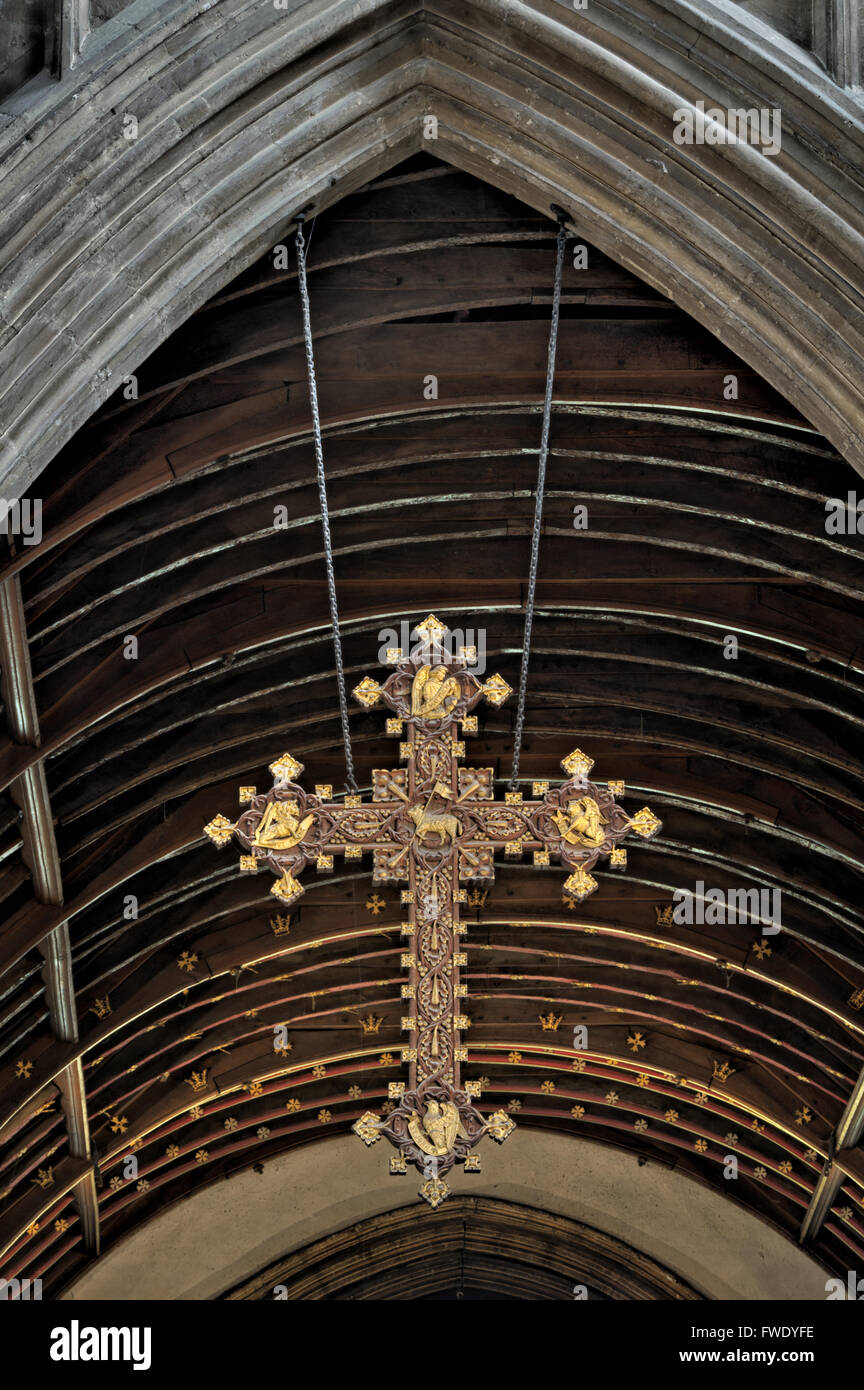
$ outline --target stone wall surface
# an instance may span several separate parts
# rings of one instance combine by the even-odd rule
[[[494,1155],[481,1176],[456,1175],[453,1189],[474,1196],[486,1195],[565,1215],[612,1235],[662,1263],[710,1299],[824,1301],[827,1274],[812,1257],[728,1199],[670,1169],[652,1163],[637,1168],[637,1158],[591,1142],[544,1132],[515,1131],[497,1162]],[[417,1200],[410,1183],[389,1178],[377,1152],[361,1149],[353,1134],[306,1147],[269,1161],[262,1175],[247,1171],[176,1204],[106,1253],[64,1294],[68,1300],[212,1299],[289,1251],[374,1214]]]
[[[543,210],[562,203],[594,245],[670,297],[754,367],[864,472],[864,375],[864,223],[861,102],[838,88],[816,63],[737,8],[711,3],[593,0],[589,12],[570,12],[555,0],[431,0],[340,0],[325,8],[292,0],[284,11],[247,0],[204,0],[196,7],[138,0],[88,38],[81,60],[60,84],[42,85],[27,103],[8,102],[0,138],[0,382],[0,479],[5,497],[20,496],[102,401],[189,315],[278,239],[292,213],[304,205],[326,206],[424,146],[424,115],[438,119],[435,154]],[[782,111],[783,147],[773,159],[752,145],[676,145],[673,112],[703,99],[723,107],[749,106]]]

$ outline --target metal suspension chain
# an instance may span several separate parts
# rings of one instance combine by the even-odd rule
[[[303,213],[295,218],[297,228],[295,240],[298,264],[298,276],[302,309],[304,340],[312,420],[317,479],[321,515],[335,663],[346,768],[346,784],[350,793],[358,792],[354,772],[338,610],[323,454],[323,446],[319,412],[306,268],[306,249],[302,231]]]
[[[519,682],[510,791],[517,791],[525,714],[526,695],[541,532],[556,356],[564,259],[567,234],[565,224],[567,215],[561,210],[555,208],[558,218],[557,250],[551,321],[547,359],[546,386],[542,422],[528,586],[526,602],[522,659]]]

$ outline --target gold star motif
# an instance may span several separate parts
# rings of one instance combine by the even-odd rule
[[[640,1031],[627,1036],[627,1046],[635,1053],[646,1047],[646,1040]]]
[[[15,1073],[16,1077],[25,1079],[29,1077],[33,1069],[33,1061],[20,1059],[16,1064]]]
[[[809,1124],[812,1120],[812,1114],[807,1106],[803,1105],[795,1111],[795,1121],[796,1125],[801,1126],[805,1124]]]
[[[519,1064],[522,1060],[522,1054],[518,1051],[514,1050],[509,1052],[507,1060],[512,1064]]]
[[[704,1138],[700,1138],[695,1141],[694,1147],[698,1153],[706,1153],[708,1146],[707,1142]]]
[[[644,1133],[648,1128],[648,1124],[647,1120],[643,1118],[638,1118],[634,1123],[634,1128],[637,1132]]]
[[[312,1076],[316,1079],[321,1079],[326,1076],[326,1067],[320,1063],[312,1067]]]
[[[541,1086],[541,1091],[548,1094],[554,1093],[555,1089],[555,1083],[551,1080],[545,1080]]]
[[[329,1123],[332,1119],[332,1112],[328,1109],[323,1109],[318,1112],[318,1121],[323,1124]]]
[[[295,1113],[300,1110],[301,1106],[300,1100],[292,1096],[285,1104],[285,1108],[288,1113]]]
[[[202,1148],[195,1152],[195,1161],[200,1164],[204,1163],[208,1160],[209,1154],[207,1150]]]
[[[54,1225],[55,1232],[62,1235],[69,1227],[69,1223],[65,1218],[62,1218],[55,1220]]]
[[[33,1236],[38,1233],[40,1227],[38,1221],[33,1221],[27,1228],[27,1232],[28,1236]]]
[[[605,1099],[608,1103],[613,1105],[618,1103],[619,1099],[618,1093],[613,1089],[606,1093]]]
[[[177,964],[180,969],[191,974],[198,960],[198,955],[194,953],[184,950],[178,959]]]
[[[577,1104],[572,1107],[570,1112],[573,1117],[577,1119],[583,1118],[585,1114],[585,1108],[582,1106]]]
[[[674,1108],[670,1108],[665,1111],[664,1118],[668,1123],[676,1123],[679,1117],[678,1113]]]

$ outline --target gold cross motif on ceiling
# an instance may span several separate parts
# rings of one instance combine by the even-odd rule
[[[369,1111],[353,1127],[366,1144],[384,1136],[397,1148],[390,1171],[404,1173],[413,1162],[427,1177],[421,1193],[435,1206],[448,1194],[441,1175],[461,1160],[468,1171],[479,1171],[479,1158],[473,1151],[484,1134],[503,1141],[515,1126],[503,1110],[484,1120],[471,1101],[479,1096],[479,1083],[460,1084],[460,1066],[467,1058],[466,986],[460,975],[467,962],[460,908],[472,890],[492,882],[496,851],[512,864],[530,855],[536,868],[560,863],[571,869],[562,891],[579,902],[598,887],[590,871],[601,859],[622,870],[627,858],[619,843],[632,831],[646,839],[656,834],[662,823],[645,807],[631,818],[617,803],[623,783],[597,784],[587,780],[594,761],[577,749],[561,762],[569,780],[554,789],[549,782],[533,782],[531,798],[508,791],[503,802],[494,798],[494,769],[464,766],[465,740],[478,732],[478,717],[471,712],[483,698],[499,707],[511,689],[498,674],[482,681],[470,672],[466,648],[454,656],[445,645],[447,628],[431,615],[415,629],[422,641],[406,657],[399,648],[387,653],[394,670],[381,685],[366,677],[353,692],[366,709],[383,703],[391,712],[386,731],[399,739],[399,768],[373,770],[370,802],[355,794],[335,801],[331,786],[318,785],[311,795],[297,783],[304,766],[287,753],[270,766],[275,785],[261,795],[252,787],[241,788],[241,800],[249,805],[235,824],[218,815],[204,831],[219,848],[235,837],[243,849],[240,869],[251,873],[266,865],[277,877],[271,891],[288,907],[304,892],[297,876],[312,862],[320,873],[332,872],[336,854],[348,864],[372,853],[374,884],[403,884],[403,1030],[409,1038],[401,1059],[409,1065],[409,1082],[390,1085],[398,1106],[385,1120]]]

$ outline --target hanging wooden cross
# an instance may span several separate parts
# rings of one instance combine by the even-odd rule
[[[337,853],[349,864],[371,851],[375,884],[401,884],[404,983],[402,1028],[409,1038],[401,1057],[409,1066],[408,1084],[390,1083],[390,1095],[399,1105],[386,1119],[369,1111],[352,1127],[367,1145],[385,1136],[398,1151],[390,1160],[391,1173],[406,1173],[410,1162],[425,1175],[421,1195],[435,1207],[449,1194],[443,1176],[457,1161],[476,1173],[481,1163],[473,1151],[484,1134],[502,1142],[515,1126],[504,1110],[484,1118],[472,1103],[480,1094],[479,1082],[460,1083],[460,1064],[467,1059],[466,985],[461,972],[467,961],[460,910],[471,887],[492,881],[496,850],[512,863],[531,853],[536,868],[559,862],[571,869],[562,891],[579,902],[598,887],[590,871],[601,858],[620,870],[627,864],[620,842],[632,831],[646,839],[656,834],[662,823],[645,807],[631,818],[616,802],[624,783],[595,784],[587,779],[594,762],[577,749],[561,762],[569,780],[553,789],[547,781],[534,782],[530,801],[520,792],[507,792],[503,803],[494,799],[494,769],[462,766],[466,737],[478,733],[478,718],[471,712],[482,698],[499,707],[511,689],[498,674],[481,681],[469,669],[477,654],[464,646],[455,655],[444,645],[448,629],[431,615],[414,630],[421,640],[408,656],[396,648],[386,654],[395,669],[381,685],[366,677],[352,692],[367,709],[383,702],[393,713],[386,731],[399,739],[400,768],[373,770],[371,803],[354,794],[334,801],[331,786],[317,785],[312,796],[296,783],[303,765],[285,754],[270,766],[275,786],[261,795],[252,787],[240,788],[240,802],[250,805],[235,824],[218,815],[204,831],[219,848],[235,837],[245,851],[239,868],[252,873],[264,864],[278,877],[271,891],[289,907],[304,891],[296,876],[312,861],[319,872],[331,872]]]

